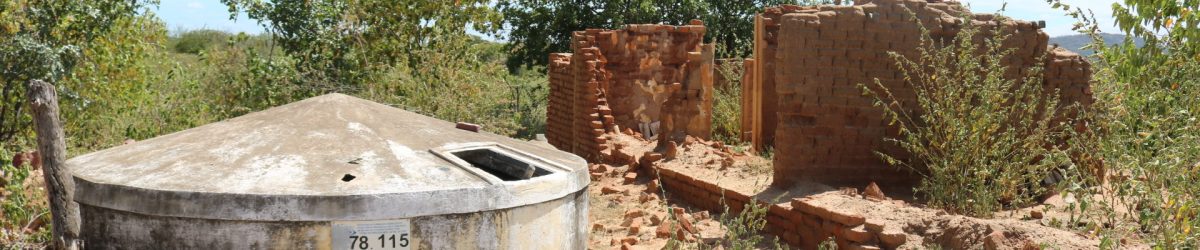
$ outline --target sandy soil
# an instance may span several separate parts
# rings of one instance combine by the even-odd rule
[[[885,186],[882,191],[890,198],[881,199],[865,199],[859,191],[865,188],[832,187],[815,183],[803,183],[784,188],[771,188],[771,164],[769,160],[716,143],[690,138],[676,148],[675,152],[660,148],[657,152],[665,156],[654,162],[636,162],[648,152],[656,152],[657,142],[644,140],[635,134],[609,134],[610,152],[619,159],[605,164],[592,164],[594,182],[590,187],[591,205],[592,238],[589,246],[593,249],[654,249],[671,248],[667,235],[656,235],[664,217],[671,218],[674,210],[682,210],[681,217],[698,226],[697,232],[681,239],[685,241],[715,244],[725,231],[707,212],[699,212],[682,201],[660,199],[663,190],[651,183],[651,176],[637,175],[636,168],[654,165],[686,173],[695,178],[714,181],[724,188],[755,194],[756,198],[790,206],[791,199],[805,197],[815,203],[864,215],[872,223],[886,230],[904,233],[907,238],[902,248],[923,248],[932,245],[954,248],[1020,249],[1026,247],[1046,247],[1062,249],[1095,249],[1099,243],[1094,236],[1051,227],[1050,222],[1069,215],[1062,199],[1049,199],[1046,205],[1000,212],[992,219],[982,219],[948,214],[940,210],[923,207],[912,200],[910,188]],[[1034,210],[1041,211],[1040,218],[1033,218]]]

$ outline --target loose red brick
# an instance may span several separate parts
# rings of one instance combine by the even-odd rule
[[[856,227],[850,228],[844,228],[841,233],[842,237],[849,241],[862,243],[869,242],[873,239],[873,234],[867,231],[862,225]]]
[[[882,245],[887,248],[896,248],[906,243],[907,239],[907,235],[904,233],[897,230],[888,229],[877,235]]]
[[[984,237],[984,250],[997,250],[1008,245],[1008,237],[1001,231],[996,231]]]
[[[878,234],[879,233],[883,232],[885,225],[883,221],[882,220],[874,219],[867,219],[864,224],[865,229],[870,232]]]
[[[458,122],[455,127],[459,129],[474,132],[479,132],[481,129],[481,125],[463,122]]]
[[[604,194],[608,194],[621,193],[625,190],[615,187],[610,186],[606,186],[601,188],[601,193]]]
[[[673,221],[669,220],[664,220],[656,229],[656,238],[670,238],[675,230],[679,227]]]
[[[665,150],[663,154],[664,159],[668,160],[672,160],[676,158],[678,154],[678,145],[673,141],[668,141],[667,145],[665,146]]]
[[[608,165],[604,164],[597,164],[596,170],[595,172],[607,173],[608,172],[612,170],[612,167]]]
[[[660,189],[660,185],[661,185],[659,180],[653,180],[649,182],[648,181],[646,192],[656,193],[661,191]]]
[[[640,231],[643,223],[641,219],[635,219],[630,225],[628,228],[629,235],[636,235],[641,232]]]
[[[633,172],[629,172],[624,175],[623,183],[626,184],[631,184],[637,181],[637,173]]]
[[[692,223],[689,219],[680,217],[676,217],[682,229],[689,233],[694,233],[698,232],[694,225]]]
[[[694,242],[695,240],[693,234],[688,232],[684,229],[682,228],[677,229],[675,236],[677,240],[688,242]]]
[[[642,217],[645,213],[643,210],[634,208],[636,209],[632,209],[625,212],[624,216],[626,219],[633,218],[637,218]]]
[[[654,162],[663,159],[663,155],[658,153],[652,152],[645,152],[642,158],[640,159],[644,162]]]
[[[625,237],[621,239],[620,238],[620,242],[624,244],[635,245],[639,243],[639,239],[638,238],[633,236],[628,236],[630,237]]]
[[[663,221],[667,219],[667,214],[663,212],[654,212],[650,217],[651,225],[657,226],[662,225]]]

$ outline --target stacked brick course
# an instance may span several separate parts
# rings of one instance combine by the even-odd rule
[[[756,146],[773,145],[776,153],[774,178],[777,184],[786,185],[803,179],[835,184],[860,185],[872,181],[888,184],[908,184],[915,180],[913,176],[881,162],[873,153],[878,150],[889,151],[881,139],[896,134],[884,119],[882,109],[872,105],[872,98],[863,94],[858,84],[871,84],[877,79],[901,99],[912,100],[916,98],[887,52],[893,51],[913,59],[920,44],[920,26],[912,21],[911,11],[937,41],[952,38],[961,27],[966,9],[957,2],[914,0],[858,1],[854,6],[784,6],[768,8],[756,20],[755,70],[749,78],[753,79],[748,93],[742,93],[759,102],[746,109],[751,113],[752,135]],[[1086,105],[1091,104],[1090,67],[1082,57],[1061,49],[1047,50],[1047,36],[1036,23],[997,18],[988,14],[975,14],[970,21],[986,30],[997,30],[1009,36],[1003,46],[1015,50],[1006,60],[1009,65],[1007,75],[1014,78],[1044,59],[1045,66],[1043,86],[1061,91],[1064,104],[1078,102]]]
[[[572,137],[574,113],[575,100],[574,95],[575,89],[573,84],[551,84],[549,87],[549,99],[547,107],[547,121],[546,125],[547,139],[552,145],[566,145],[574,140]],[[573,81],[572,71],[570,67],[571,53],[554,53],[550,55],[548,68],[549,82],[554,83],[559,83]],[[568,148],[560,148],[566,151],[573,151]]]
[[[751,201],[760,206],[767,206],[766,218],[767,222],[765,230],[769,233],[777,236],[788,245],[802,249],[816,249],[819,243],[832,237],[841,249],[895,249],[907,241],[908,235],[898,228],[887,228],[877,223],[868,223],[864,215],[819,203],[807,198],[798,198],[784,203],[772,204],[755,197],[751,194],[723,188],[712,180],[697,179],[686,173],[668,168],[655,168],[658,172],[659,180],[669,195],[677,199],[681,199],[701,209],[723,212],[727,207],[729,212],[736,214],[741,212]]]
[[[658,25],[629,25],[619,30],[591,29],[574,33],[571,54],[550,54],[550,104],[548,108],[547,135],[549,142],[560,149],[574,153],[590,160],[602,160],[606,133],[630,128],[648,136],[656,135],[649,128],[655,125],[661,139],[682,140],[685,135],[706,138],[710,135],[713,79],[713,47],[702,43],[705,28],[695,20],[691,25],[680,26]]]

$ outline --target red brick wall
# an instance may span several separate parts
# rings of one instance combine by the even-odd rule
[[[877,79],[901,99],[915,100],[913,91],[907,87],[888,52],[893,51],[914,59],[920,40],[920,30],[905,8],[911,9],[936,39],[952,38],[962,22],[959,18],[965,9],[957,3],[928,3],[924,1],[878,0],[853,6],[830,6],[808,7],[786,6],[768,8],[762,15],[759,51],[754,57],[762,69],[756,84],[763,86],[760,108],[763,113],[762,128],[751,133],[763,133],[764,139],[754,143],[773,143],[776,156],[774,162],[776,183],[785,185],[801,179],[834,184],[861,185],[871,181],[889,184],[908,184],[917,178],[894,167],[886,165],[875,156],[876,151],[894,151],[881,140],[896,133],[884,120],[882,110],[872,105],[872,98],[863,94],[858,84],[871,84]],[[998,21],[990,15],[972,15],[972,22],[985,27],[994,27],[1010,36],[1004,45],[1015,50],[1006,60],[1010,63],[1008,75],[1013,78],[1033,66],[1047,50],[1047,35],[1038,28],[1036,23],[1010,20]],[[1090,68],[1083,58],[1063,50],[1055,50],[1047,55],[1044,87],[1060,89],[1065,103],[1078,102],[1090,105]]]
[[[801,198],[774,204],[754,198],[753,194],[749,194],[722,188],[711,180],[697,179],[685,173],[666,168],[656,167],[658,177],[669,198],[681,199],[698,208],[718,212],[725,212],[726,206],[733,215],[740,213],[751,201],[763,206],[768,206],[765,216],[767,221],[765,231],[778,237],[789,245],[803,249],[817,249],[818,244],[829,238],[834,238],[836,243],[843,249],[855,249],[859,247],[895,249],[899,245],[894,241],[881,239],[906,238],[905,232],[893,230],[869,230],[865,216],[811,203],[805,198]]]
[[[628,128],[646,134],[638,125],[653,123],[661,124],[660,133],[676,135],[680,141],[685,134],[707,139],[711,133],[713,47],[702,43],[705,28],[699,23],[682,26],[656,25],[629,25],[619,30],[591,29],[574,33],[571,54],[552,54],[549,68],[550,100],[547,112],[547,140],[560,149],[574,153],[590,160],[597,160],[605,149],[603,134]]]
[[[553,145],[569,145],[573,141],[572,137],[572,128],[574,116],[575,94],[574,84],[562,84],[573,81],[572,69],[570,62],[572,55],[571,53],[553,53],[549,55],[549,64],[547,68],[549,82],[559,84],[549,84],[546,131],[548,142]],[[572,151],[571,149],[565,148],[560,148],[566,151]]]

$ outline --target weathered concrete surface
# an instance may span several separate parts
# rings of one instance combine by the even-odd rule
[[[447,230],[457,239],[474,232],[510,240],[509,229],[525,227],[555,229],[538,234],[536,238],[565,239],[560,241],[530,241],[572,248],[586,243],[586,197],[584,190],[589,182],[583,159],[569,153],[493,134],[462,131],[451,123],[345,95],[329,94],[212,124],[77,157],[68,161],[77,184],[75,201],[89,208],[84,213],[90,247],[96,242],[118,248],[141,248],[133,243],[150,246],[217,248],[230,244],[236,248],[254,248],[253,242],[267,241],[309,245],[256,245],[265,248],[320,248],[327,245],[320,237],[329,237],[330,221],[385,220],[411,218],[414,231],[445,226],[460,227],[464,220],[438,218],[481,212],[478,216],[502,216],[470,223],[491,224],[492,231]],[[503,181],[452,155],[455,151],[488,148],[550,172],[527,180]],[[231,237],[235,234],[260,235],[262,239]],[[153,243],[168,238],[179,243]],[[482,240],[477,246],[489,246]],[[513,245],[496,244],[497,248]],[[353,180],[343,181],[348,174]]]
[[[89,248],[100,249],[333,249],[329,222],[313,221],[242,221],[152,216],[91,206],[81,205],[85,241]],[[581,191],[552,201],[519,207],[474,213],[436,215],[412,218],[412,249],[584,249],[588,235],[587,221],[577,218],[587,218],[587,190]]]

